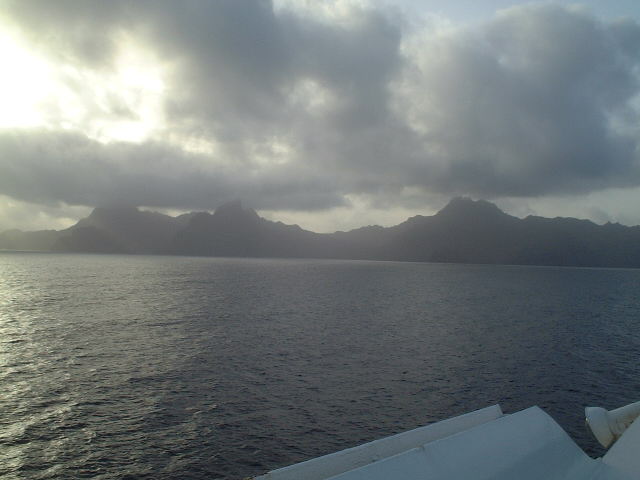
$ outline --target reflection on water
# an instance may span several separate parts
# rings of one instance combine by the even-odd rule
[[[640,271],[351,262],[21,254],[0,253],[0,478],[239,478],[498,402],[509,412],[537,404],[549,411],[589,452],[599,453],[582,428],[582,409],[587,403],[613,407],[638,399],[638,330]]]

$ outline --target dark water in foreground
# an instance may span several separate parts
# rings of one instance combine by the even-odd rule
[[[549,412],[591,454],[600,454],[583,427],[582,408],[588,404],[614,407],[640,399],[640,271],[331,261],[210,259],[202,258],[98,256],[1,253],[0,258],[0,479],[98,478],[103,479],[237,479],[499,402],[507,412],[537,404]]]

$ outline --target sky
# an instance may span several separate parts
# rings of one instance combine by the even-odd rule
[[[414,0],[182,0],[0,0],[0,205],[0,231],[13,227],[26,230],[68,227],[96,206],[128,205],[175,214],[186,211],[213,209],[236,198],[266,217],[317,231],[345,230],[371,224],[394,225],[416,214],[431,215],[457,195],[492,201],[512,215],[570,216],[637,226],[640,222],[640,3],[634,0],[517,2],[505,0],[472,1]]]

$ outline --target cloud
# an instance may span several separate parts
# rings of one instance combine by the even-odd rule
[[[19,201],[14,198],[0,195],[0,232],[11,229],[17,229],[25,231],[31,231],[47,229],[53,229],[60,230],[68,227],[76,223],[78,219],[87,216],[91,210],[86,207],[71,207],[65,204],[53,204],[49,205],[35,204]]]
[[[422,139],[426,154],[423,162],[415,167],[415,172],[429,188],[489,196],[536,196],[551,193],[581,193],[614,186],[638,185],[637,128],[638,110],[632,106],[638,94],[638,53],[640,28],[634,23],[605,24],[582,12],[551,5],[531,5],[506,10],[485,25],[416,38],[407,44],[407,68],[397,90],[398,108],[404,108],[417,135]]]
[[[185,152],[178,148],[155,142],[136,144],[123,142],[103,144],[80,134],[34,130],[0,130],[0,172],[0,192],[18,200],[43,204],[56,204],[61,202],[71,205],[130,205],[185,209],[212,209],[233,198],[245,198],[248,203],[271,209],[285,208],[288,204],[295,204],[305,211],[338,206],[344,203],[331,178],[305,175],[304,166],[273,168],[257,177],[241,169],[211,164],[209,157]]]
[[[140,143],[100,142],[88,132],[39,129],[0,131],[0,193],[29,202],[93,205],[118,202],[170,208],[210,208],[237,196],[258,209],[313,210],[349,205],[349,198],[367,199],[373,205],[414,206],[419,199],[442,195],[470,194],[489,198],[579,194],[639,185],[638,164],[638,73],[640,69],[640,26],[631,20],[606,23],[581,10],[545,4],[516,7],[501,12],[488,22],[461,27],[426,24],[416,29],[390,10],[342,2],[275,7],[269,1],[108,1],[3,1],[3,9],[34,47],[67,65],[109,78],[128,43],[151,52],[162,64],[164,86],[161,99],[164,120]],[[110,117],[136,118],[136,101],[120,105],[115,100],[107,102]],[[92,92],[83,85],[68,85],[85,97]]]

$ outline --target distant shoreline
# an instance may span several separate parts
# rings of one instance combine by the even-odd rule
[[[360,260],[464,264],[557,266],[607,268],[640,268],[640,227],[628,227],[618,224],[598,225],[590,221],[571,218],[547,218],[530,216],[522,219],[508,215],[490,202],[458,197],[433,216],[416,216],[392,227],[368,226],[346,232],[322,234],[305,230],[296,225],[289,225],[264,219],[253,210],[234,202],[219,207],[214,213],[198,212],[173,217],[155,212],[141,211],[132,207],[98,208],[67,230],[24,232],[13,230],[0,233],[0,251],[15,251],[41,253],[147,254],[160,255],[229,258],[259,258]]]

